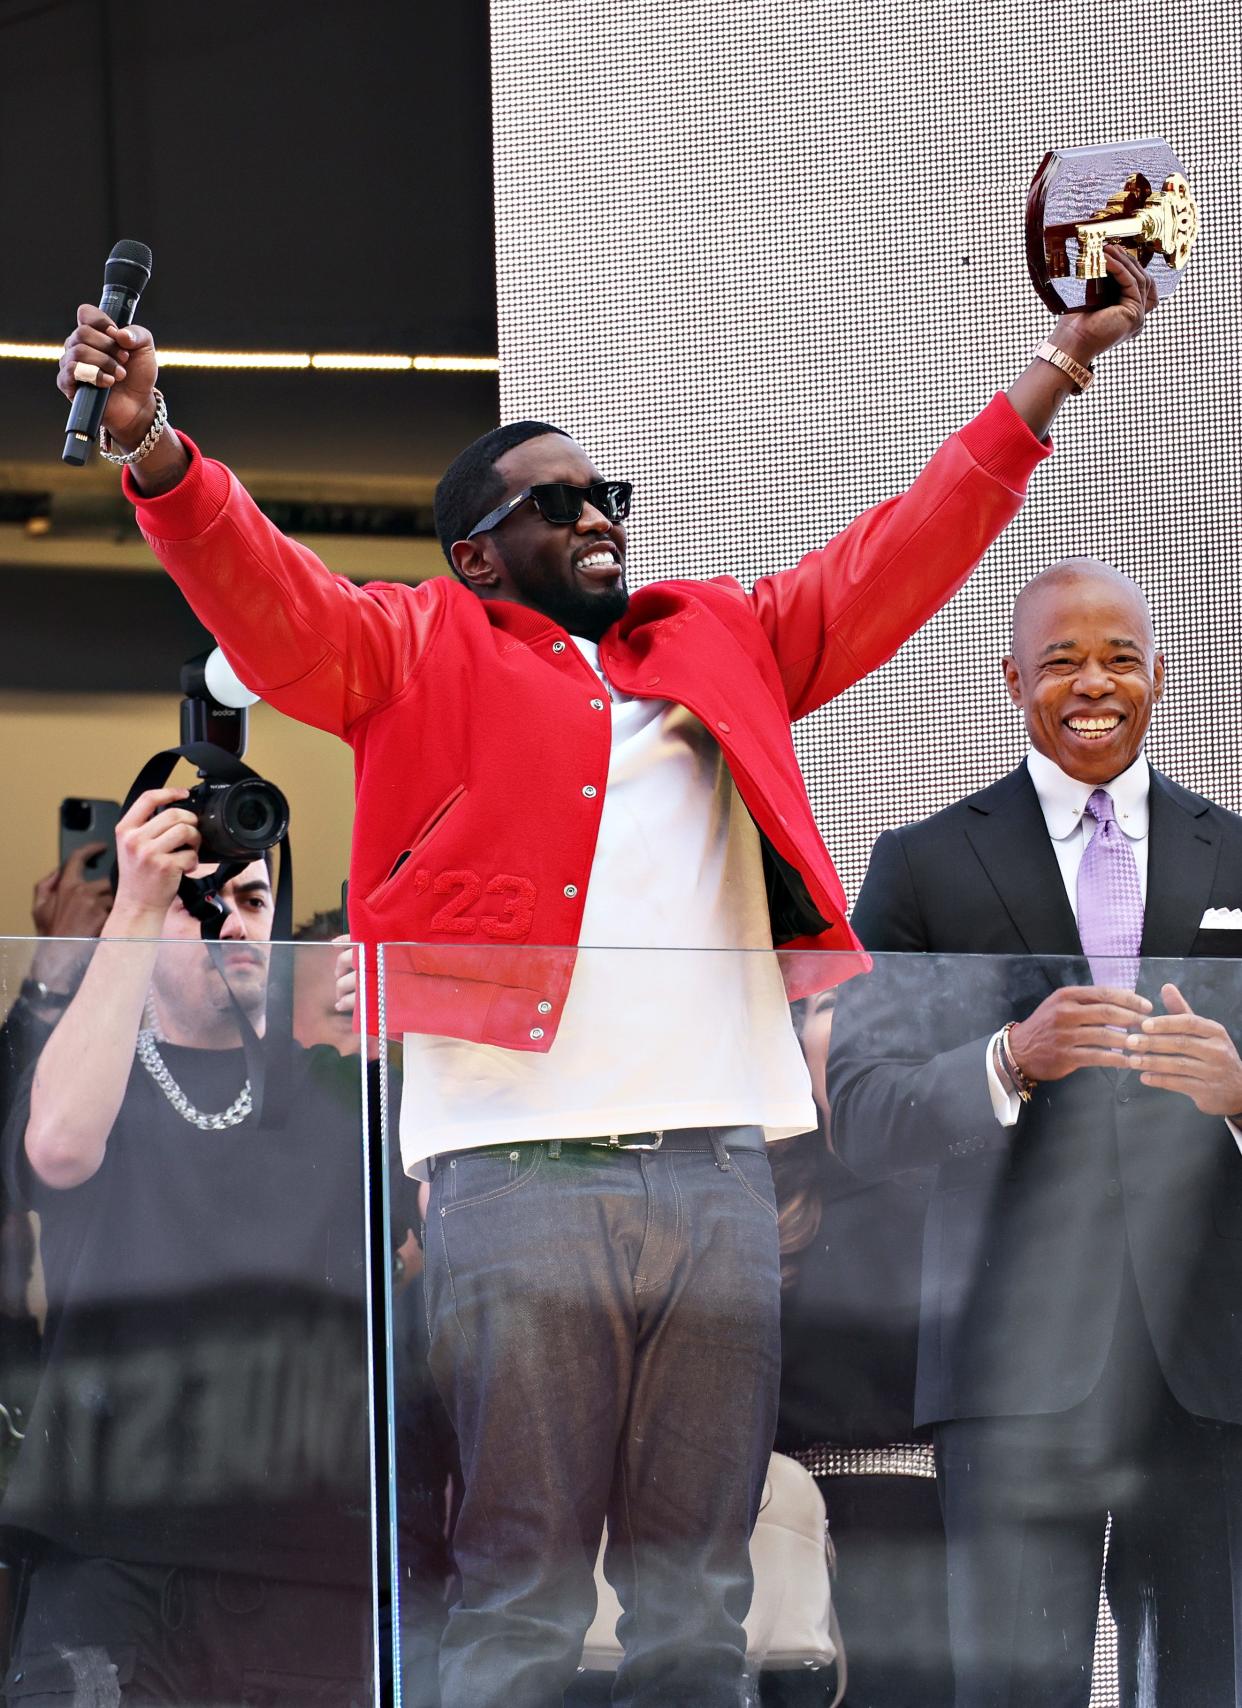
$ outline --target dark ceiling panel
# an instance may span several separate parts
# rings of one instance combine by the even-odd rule
[[[146,240],[156,256],[148,313],[166,344],[491,353],[496,347],[486,0],[445,0],[431,6],[391,0],[313,7],[287,0],[219,0],[211,6],[169,6],[165,0],[69,0],[43,7],[11,0],[0,6],[0,225],[24,259],[8,270],[0,336],[57,339],[75,302],[97,293],[107,249],[118,235]]]
[[[211,645],[210,638],[191,612],[176,586],[162,574],[59,571],[55,573],[11,568],[0,570],[0,594],[5,616],[0,628],[0,690],[19,689],[51,693],[152,692],[177,693],[180,663]]]
[[[9,2],[0,8],[0,227],[6,234],[6,280],[0,337],[41,339],[63,323],[83,296],[100,286],[103,260],[115,238],[108,235],[107,172],[103,148],[105,94],[100,72],[100,38],[96,0],[65,0],[50,7]]]
[[[210,454],[240,469],[280,470],[291,473],[373,474],[437,478],[458,450],[498,421],[498,383],[496,375],[305,373],[266,374],[246,372],[168,369],[162,379],[172,421]],[[24,362],[0,362],[0,460],[58,459],[68,406],[56,390],[54,367]]]

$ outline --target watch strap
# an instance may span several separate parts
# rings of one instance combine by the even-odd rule
[[[1091,367],[1080,362],[1046,339],[1037,348],[1035,352],[1036,357],[1048,362],[1066,374],[1077,386],[1079,394],[1085,393],[1093,383],[1094,373]]]

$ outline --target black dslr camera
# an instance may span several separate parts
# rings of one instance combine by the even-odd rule
[[[180,730],[182,747],[209,745],[220,752],[218,761],[209,753],[190,756],[198,765],[201,781],[191,789],[184,806],[196,815],[201,838],[200,857],[204,863],[235,861],[250,862],[283,840],[290,824],[287,799],[276,785],[252,774],[240,776],[229,760],[239,761],[245,752],[248,735],[248,706],[229,705],[216,698],[208,685],[206,668],[212,652],[188,660],[181,670]]]
[[[204,941],[217,940],[227,912],[219,893],[243,868],[279,844],[281,849],[274,903],[274,925],[279,936],[289,937],[292,930],[292,899],[288,804],[281,790],[252,771],[242,760],[248,737],[248,708],[259,699],[237,679],[218,648],[188,660],[181,668],[180,745],[151,756],[131,785],[122,814],[147,790],[162,788],[180,759],[196,767],[200,779],[183,804],[196,816],[200,835],[199,861],[216,869],[201,877],[182,876],[177,893],[186,910],[200,923]]]

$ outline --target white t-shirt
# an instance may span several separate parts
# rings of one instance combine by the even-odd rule
[[[631,698],[608,685],[595,644],[575,642],[609,689],[612,739],[608,782],[571,987],[552,1050],[538,1054],[445,1037],[406,1033],[400,1132],[406,1172],[436,1153],[495,1143],[582,1138],[693,1126],[755,1124],[772,1140],[810,1129],[817,1119],[808,1074],[793,1029],[770,933],[759,834],[737,792],[718,744],[696,717],[669,701]]]

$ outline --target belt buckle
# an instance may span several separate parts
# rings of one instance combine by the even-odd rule
[[[628,1150],[633,1150],[653,1153],[659,1151],[663,1143],[664,1137],[664,1130],[654,1130],[654,1143],[631,1144],[619,1147]]]
[[[607,1140],[593,1141],[598,1146],[613,1150],[638,1151],[655,1153],[660,1150],[664,1140],[664,1130],[654,1130],[654,1143],[634,1143],[622,1144],[622,1135],[614,1134],[609,1136]]]

